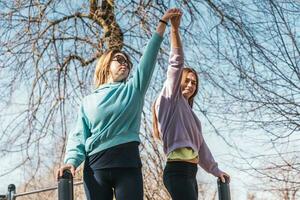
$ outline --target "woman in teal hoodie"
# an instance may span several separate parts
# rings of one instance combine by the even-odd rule
[[[143,199],[143,184],[141,168],[141,161],[138,146],[140,142],[139,134],[141,117],[145,94],[152,76],[158,52],[162,41],[166,26],[170,18],[179,15],[180,10],[176,9],[170,9],[161,18],[155,32],[149,42],[145,50],[137,68],[134,73],[133,78],[127,81],[132,65],[127,54],[118,50],[110,50],[103,54],[100,58],[95,69],[94,80],[96,87],[95,92],[83,98],[78,114],[77,122],[76,126],[69,136],[66,151],[64,163],[57,172],[57,178],[62,175],[64,170],[70,170],[73,176],[75,176],[75,171],[82,162],[85,161],[84,170],[84,186],[87,198],[90,200],[112,200],[114,194],[117,200],[127,200],[132,199],[136,200]]]

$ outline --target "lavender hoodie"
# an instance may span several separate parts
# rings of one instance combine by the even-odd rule
[[[205,170],[217,177],[221,172],[208,147],[204,140],[202,133],[201,123],[186,100],[182,95],[180,86],[182,70],[184,63],[184,59],[183,50],[180,48],[172,48],[170,56],[167,74],[167,79],[159,96],[156,101],[155,106],[156,114],[158,121],[158,127],[163,141],[164,151],[167,155],[175,149],[185,147],[189,147],[198,152],[199,158],[199,165]]]

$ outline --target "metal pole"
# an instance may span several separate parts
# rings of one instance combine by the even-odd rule
[[[0,195],[0,200],[7,200],[7,195]]]
[[[58,200],[73,200],[73,178],[71,172],[68,170],[64,171],[64,172],[62,177],[59,177],[58,184]]]
[[[219,200],[230,200],[231,198],[230,193],[229,180],[226,176],[225,181],[225,183],[222,182],[220,178],[219,177],[217,182],[218,184],[218,188]]]
[[[16,198],[15,199],[16,188],[14,184],[10,184],[8,187],[8,189],[7,200],[15,200]]]

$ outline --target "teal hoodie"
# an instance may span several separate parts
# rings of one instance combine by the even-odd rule
[[[155,32],[147,45],[139,64],[132,77],[128,82],[117,82],[100,85],[94,92],[83,99],[77,117],[77,122],[74,130],[70,133],[66,149],[66,153],[64,162],[72,164],[77,168],[84,160],[87,155],[89,156],[106,149],[117,145],[134,141],[140,142],[139,135],[142,109],[143,107],[145,94],[149,85],[152,76],[156,61],[156,58],[163,38]]]

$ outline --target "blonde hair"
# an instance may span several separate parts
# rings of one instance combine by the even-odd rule
[[[155,103],[156,105],[156,100],[155,100],[152,106],[152,110],[151,108],[152,114],[152,123],[153,133],[152,133],[154,138],[159,139],[159,135],[160,135],[158,128],[158,120],[156,114]]]
[[[198,87],[199,79],[197,73],[193,68],[189,68],[185,67],[184,69],[183,67],[181,78],[181,86],[185,83],[185,80],[188,75],[188,73],[192,73],[195,75],[196,79],[196,89],[192,96],[188,99],[188,102],[191,107],[193,106],[194,98],[197,95],[198,91]],[[152,133],[154,138],[159,139],[160,133],[158,127],[158,120],[156,114],[155,103],[156,105],[156,100],[155,100],[152,106],[152,117],[153,133]],[[180,87],[180,91],[181,89],[182,87]]]
[[[131,63],[128,55],[124,52],[120,50],[115,49],[113,50],[109,50],[103,53],[102,55],[97,62],[94,74],[94,82],[95,88],[97,88],[101,85],[107,83],[110,73],[110,64],[115,54],[120,53],[125,56],[129,63],[129,68],[130,70],[132,65]]]

